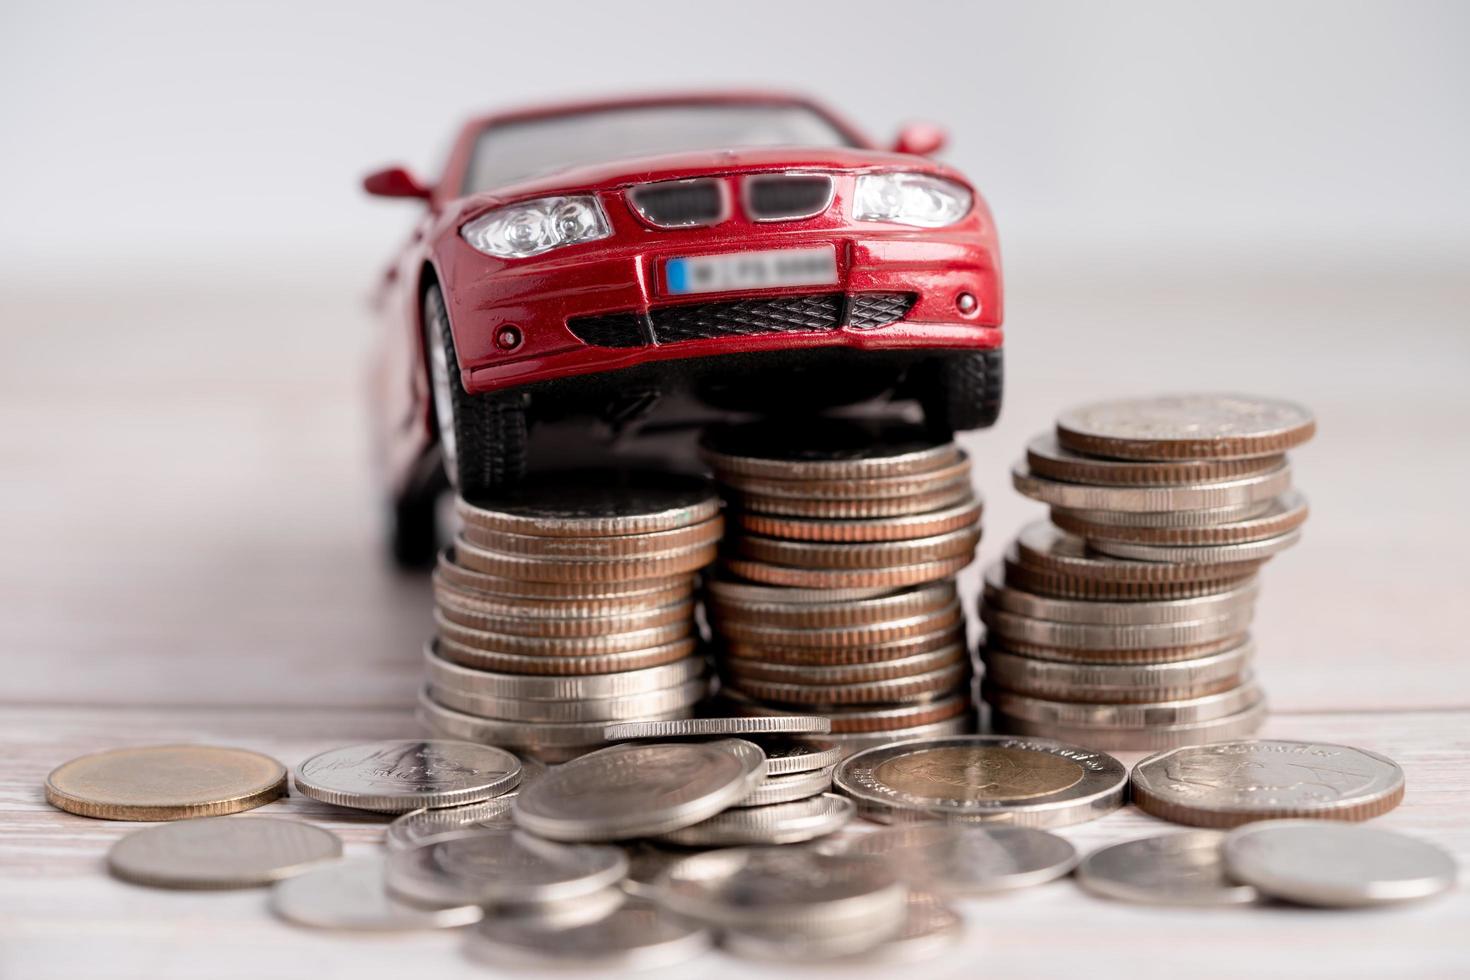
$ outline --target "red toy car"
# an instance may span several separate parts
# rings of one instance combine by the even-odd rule
[[[428,208],[380,281],[373,304],[387,326],[375,366],[377,442],[394,503],[393,547],[400,562],[417,563],[432,554],[434,499],[445,475],[467,495],[485,494],[517,480],[524,470],[530,429],[538,422],[588,415],[622,427],[643,419],[663,396],[675,393],[723,410],[806,413],[881,396],[918,400],[931,427],[949,431],[988,426],[998,416],[1002,387],[1001,281],[995,228],[983,200],[960,174],[923,156],[941,148],[944,134],[931,126],[908,126],[890,151],[881,150],[833,113],[805,99],[776,93],[679,94],[562,105],[475,118],[462,129],[437,180],[428,186],[396,166],[364,180],[369,194],[423,199]]]

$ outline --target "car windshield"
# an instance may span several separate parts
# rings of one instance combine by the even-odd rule
[[[544,172],[606,160],[689,151],[766,146],[851,146],[851,140],[828,119],[805,105],[774,103],[693,103],[681,105],[634,106],[594,110],[492,125],[478,136],[466,175],[464,193],[476,193]]]

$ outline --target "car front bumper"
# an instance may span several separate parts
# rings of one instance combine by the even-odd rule
[[[866,234],[844,233],[831,229],[766,236],[757,241],[679,239],[643,248],[590,243],[518,263],[492,262],[460,242],[449,243],[439,258],[464,385],[470,393],[485,393],[581,375],[620,371],[646,364],[717,356],[837,348],[859,351],[986,350],[1002,346],[1000,273],[995,255],[975,235],[962,228],[948,233],[912,230]],[[650,340],[635,346],[597,346],[578,338],[567,321],[611,314],[641,314],[670,305],[784,298],[825,293],[905,293],[915,298],[904,318],[879,326],[847,326],[719,335],[661,343]],[[731,253],[754,249],[810,246],[830,242],[836,247],[838,282],[808,287],[671,295],[662,273],[669,258]],[[522,341],[510,351],[497,346],[496,335],[512,325]],[[972,297],[973,308],[963,313],[959,297]]]

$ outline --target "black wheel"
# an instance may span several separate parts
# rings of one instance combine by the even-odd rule
[[[442,292],[437,285],[431,285],[424,296],[424,321],[431,382],[445,471],[450,482],[465,497],[479,496],[517,483],[525,474],[528,436],[527,401],[524,395],[471,395],[464,390]]]
[[[1004,379],[1002,348],[988,351],[954,353],[937,358],[921,367],[917,396],[924,413],[926,424],[936,431],[948,433],[989,427],[995,423],[1001,411]]]
[[[425,491],[411,494],[390,502],[388,520],[388,541],[391,559],[396,566],[405,570],[422,570],[432,566],[438,550],[437,505],[437,493]]]

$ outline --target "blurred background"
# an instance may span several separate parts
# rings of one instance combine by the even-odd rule
[[[1006,472],[1028,437],[1076,400],[1162,391],[1228,389],[1294,398],[1319,412],[1320,437],[1297,455],[1298,482],[1314,503],[1305,543],[1269,568],[1260,617],[1261,671],[1278,710],[1461,704],[1470,690],[1457,609],[1470,586],[1466,570],[1470,333],[1469,6],[1450,2],[992,3],[765,2],[713,3],[49,3],[9,0],[0,11],[0,460],[0,634],[11,698],[32,701],[405,706],[412,698],[429,617],[427,581],[395,575],[380,557],[379,498],[367,457],[365,360],[373,340],[364,297],[419,205],[368,200],[358,179],[381,163],[404,162],[429,175],[463,116],[484,109],[575,96],[728,85],[795,89],[821,97],[884,142],[907,120],[934,120],[952,133],[946,157],[981,187],[998,220],[1007,267],[1008,391],[1002,424],[967,439],[987,501],[985,562],[1040,508],[1010,491]],[[1321,671],[1348,675],[1325,700]]]

